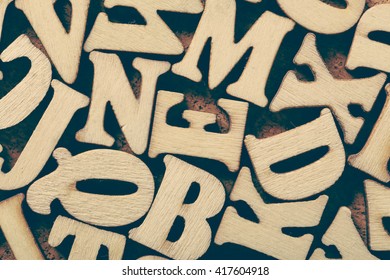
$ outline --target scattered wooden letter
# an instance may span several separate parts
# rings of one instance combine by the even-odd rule
[[[89,98],[70,88],[59,81],[53,80],[51,84],[54,89],[54,96],[26,145],[23,151],[19,157],[14,167],[7,173],[0,172],[0,190],[14,190],[25,186],[34,180],[46,163],[59,140],[76,111],[89,105]],[[3,158],[0,158],[0,171],[4,161]],[[0,144],[0,153],[3,147]]]
[[[390,157],[390,143],[389,145],[390,137],[390,84],[386,85],[387,98],[384,107],[365,145],[359,153],[354,155],[349,156],[348,160],[350,165],[384,182],[390,182],[390,173],[388,169],[388,164]]]
[[[378,95],[386,80],[386,74],[378,74],[371,78],[347,80],[338,80],[332,77],[318,51],[316,45],[315,35],[310,32],[305,38],[301,48],[294,60],[297,65],[308,65],[314,74],[315,80],[312,82],[299,81],[295,73],[291,71],[287,73],[278,92],[270,105],[270,110],[276,112],[288,108],[315,107],[330,107],[344,132],[345,143],[351,144],[354,142],[365,120],[360,117],[354,117],[349,111],[348,106],[352,104],[358,104],[367,112],[371,110],[374,103]]]
[[[252,135],[246,136],[245,142],[250,158],[255,170],[258,180],[266,192],[277,198],[285,200],[294,200],[303,199],[319,193],[330,187],[336,182],[343,172],[345,165],[345,152],[332,115],[329,109],[323,109],[320,117],[311,122],[296,128],[268,138],[262,139],[257,139]],[[284,173],[279,173],[272,171],[272,165],[320,147],[328,147],[329,149],[325,155],[316,161],[301,168]]]
[[[168,111],[174,106],[180,103],[184,100],[184,95],[179,93],[164,91],[159,91],[155,113],[149,152],[149,156],[153,158],[163,153],[169,153],[200,157],[217,160],[225,164],[231,172],[237,171],[239,167],[248,107],[248,103],[224,99],[218,100],[218,105],[228,113],[230,122],[230,128],[228,133],[224,134],[220,133],[208,132],[204,130],[205,126],[216,122],[216,115],[209,113],[187,110],[183,112],[183,118],[187,120],[190,124],[189,128],[176,127],[170,125],[166,122]]]
[[[345,32],[354,26],[358,21],[365,8],[366,0],[346,0],[347,7],[344,9],[335,7],[321,0],[276,0],[284,12],[292,19],[305,28],[318,33],[327,34],[335,34]]]
[[[202,256],[210,246],[212,233],[209,225],[207,219],[217,215],[222,209],[225,199],[225,191],[221,182],[216,178],[207,172],[172,156],[168,155],[164,159],[166,169],[164,177],[152,206],[146,218],[139,228],[130,230],[129,234],[129,238],[153,249],[173,259],[196,259]],[[174,242],[166,240],[177,217],[182,217],[185,222],[183,231],[179,239]],[[187,194],[191,186],[194,182],[198,183],[200,188],[199,193],[195,201],[190,204],[183,204]]]
[[[103,246],[107,247],[109,255],[109,260],[120,260],[122,259],[126,241],[126,237],[122,235],[115,233],[99,229],[89,225],[67,218],[62,216],[58,216],[54,223],[53,227],[50,233],[48,242],[51,246],[56,247],[60,245],[67,236],[71,235],[76,236],[68,259],[71,260],[96,260],[100,248]]]
[[[49,88],[52,76],[51,64],[47,57],[31,43],[30,39],[25,35],[21,35],[9,46],[2,52],[0,57],[3,62],[9,62],[21,57],[25,57],[29,59],[31,63],[31,67],[28,73],[23,80],[12,89],[7,95],[0,99],[0,129],[6,129],[19,123],[34,111],[45,96]]]
[[[165,11],[183,13],[197,14],[203,12],[203,6],[200,0],[144,0],[140,1],[136,0],[104,0],[104,6],[109,9],[117,6],[134,7],[145,19],[147,25],[113,23],[109,21],[107,13],[100,13],[97,18],[92,30],[84,46],[85,51],[89,52],[93,50],[110,50],[132,52],[148,53],[170,55],[178,55],[182,53],[184,49],[180,41],[161,18],[157,11]]]
[[[376,69],[381,71],[390,72],[390,45],[369,38],[369,35],[373,32],[390,32],[390,4],[382,4],[380,5],[376,5],[365,12],[360,20],[356,30],[346,65],[347,68],[353,70],[359,67],[366,67]]]
[[[8,5],[14,0],[4,0],[0,1],[0,39],[1,41],[1,37],[3,28],[3,24],[6,12]]]
[[[351,211],[346,207],[341,207],[338,212],[334,220],[322,238],[322,242],[327,246],[334,245],[338,250],[343,260],[376,260],[377,258],[371,254],[365,245],[354,224],[351,215]],[[316,249],[310,259],[313,260],[328,260],[325,253],[322,249]]]
[[[24,194],[19,194],[1,202],[0,203],[0,229],[3,233],[16,259],[29,260],[42,260],[44,259],[25,219],[22,210],[22,202],[24,199]]]
[[[137,154],[141,154],[145,152],[147,146],[154,102],[158,77],[169,70],[170,66],[169,62],[163,62],[137,58],[133,62],[133,66],[141,73],[142,81],[142,86],[140,96],[137,100],[132,89],[120,60],[118,56],[114,54],[107,54],[99,52],[91,52],[90,58],[94,65],[94,80],[92,97],[88,120],[85,127],[76,134],[76,138],[78,141],[101,145],[112,146],[115,140],[104,129],[104,119],[107,102],[110,102],[119,124],[130,147]]]
[[[215,238],[215,243],[219,245],[227,243],[233,243],[241,245],[263,253],[278,259],[305,259],[312,243],[313,237],[311,234],[306,234],[300,237],[294,237],[287,235],[282,232],[282,228],[303,227],[312,227],[318,225],[328,199],[328,196],[321,196],[315,200],[302,202],[267,204],[264,202],[253,184],[249,168],[243,167],[240,172],[236,182],[230,195],[230,199],[235,202],[240,201],[245,201],[253,211],[258,219],[259,223],[252,222],[240,216],[234,207],[228,207],[225,212]]]
[[[37,1],[23,0],[15,0],[15,5],[18,9],[22,10],[28,19],[38,36],[50,57],[54,65],[65,82],[71,84],[76,80],[78,72],[83,42],[86,26],[88,11],[90,0],[70,0],[72,7],[72,16],[70,32],[68,34],[57,15],[54,6],[55,0],[41,0]]]
[[[385,229],[383,219],[390,217],[390,209],[389,205],[390,199],[390,188],[371,180],[364,181],[367,198],[368,230],[369,238],[369,242],[370,248],[374,251],[390,251],[390,236],[389,231]]]
[[[150,206],[153,199],[154,191],[154,179],[148,167],[139,159],[133,155],[121,151],[100,149],[88,151],[72,157],[69,151],[64,148],[59,148],[54,151],[53,155],[58,162],[59,166],[54,172],[38,180],[28,189],[27,196],[27,201],[32,210],[38,213],[48,215],[51,211],[50,206],[53,200],[59,199],[66,210],[77,219],[98,226],[121,226],[129,224],[139,219],[146,213]],[[134,183],[138,188],[136,192],[128,195],[117,195],[113,196],[94,194],[78,191],[76,187],[76,183],[88,179],[106,179]]]
[[[168,259],[163,257],[157,256],[150,255],[146,256],[138,258],[138,260],[170,260]]]
[[[211,48],[209,72],[209,85],[210,89],[214,89],[221,83],[249,49],[253,48],[247,64],[238,81],[230,85],[227,89],[227,93],[231,95],[253,103],[259,106],[265,107],[268,101],[265,95],[265,87],[273,63],[282,41],[286,34],[294,28],[294,22],[289,19],[282,17],[267,11],[256,21],[240,42],[236,43],[234,38],[236,15],[236,0],[206,0],[205,9],[191,44],[183,60],[172,67],[172,71],[177,74],[198,82],[202,80],[202,75],[198,67],[198,61],[206,43],[211,38]]]

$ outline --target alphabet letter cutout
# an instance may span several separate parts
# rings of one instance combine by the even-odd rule
[[[36,243],[22,212],[22,202],[24,199],[24,194],[19,194],[4,201],[0,202],[0,229],[3,233],[16,259],[31,260],[42,260],[44,259]]]
[[[366,67],[375,69],[386,72],[390,72],[390,45],[378,41],[372,40],[368,37],[371,32],[379,31],[390,32],[390,4],[380,4],[382,5],[377,5],[371,8],[364,13],[360,20],[356,30],[346,65],[347,68],[353,70],[359,67]]]
[[[341,207],[338,212],[334,220],[326,232],[322,239],[323,243],[328,246],[335,245],[341,255],[342,259],[347,260],[376,260],[377,258],[372,255],[368,250],[360,236],[355,226],[351,217],[351,211],[346,207]],[[316,249],[310,259],[313,260],[327,260],[329,259],[325,256],[325,252],[321,249]]]
[[[2,32],[3,26],[3,24],[5,16],[6,11],[8,6],[13,0],[2,0],[0,3],[0,41],[1,39]]]
[[[364,10],[366,1],[364,0],[346,0],[347,7],[344,9],[334,7],[320,0],[276,0],[284,12],[291,18],[303,27],[315,32],[325,34],[334,34],[341,33],[350,29],[357,23]]]
[[[276,112],[288,108],[313,107],[320,107],[325,106],[330,108],[339,122],[344,132],[344,136],[346,143],[351,144],[354,142],[364,122],[364,118],[352,116],[347,107],[352,104],[359,104],[366,112],[371,110],[374,103],[380,91],[386,80],[386,74],[379,74],[373,77],[364,79],[344,80],[337,80],[330,74],[316,47],[314,34],[308,34],[305,38],[301,48],[294,60],[297,65],[309,65],[314,74],[315,82],[309,82],[299,81],[294,72],[288,72],[278,92],[270,105],[270,110]]]
[[[223,99],[218,100],[218,106],[222,107],[229,115],[230,125],[229,133],[224,134],[204,131],[205,125],[216,123],[216,115],[208,113],[187,110],[183,112],[183,118],[187,120],[190,124],[190,128],[184,128],[172,126],[166,123],[167,114],[170,109],[184,100],[184,95],[179,93],[164,91],[159,91],[156,108],[152,133],[149,152],[149,156],[153,158],[162,153],[171,153],[212,159],[220,161],[226,165],[230,171],[234,172],[238,170],[239,166],[247,114],[248,108],[248,103]]]
[[[285,200],[294,200],[303,199],[319,193],[330,187],[336,182],[343,172],[345,164],[345,152],[331,113],[328,109],[324,109],[321,113],[320,117],[311,122],[286,132],[264,139],[256,139],[253,135],[246,136],[245,143],[258,180],[266,192],[277,198]],[[328,146],[329,150],[323,157],[314,162],[299,169],[283,173],[276,173],[271,170],[271,165],[301,154],[324,146]]]
[[[390,143],[389,145],[390,137],[390,84],[386,85],[387,98],[384,107],[363,149],[357,155],[351,155],[348,159],[350,165],[363,171],[384,182],[390,182],[390,174],[388,168],[388,163],[390,156]]]
[[[93,91],[89,116],[86,126],[82,130],[77,133],[76,137],[78,141],[102,145],[111,146],[114,144],[114,140],[104,129],[104,120],[106,105],[109,101],[117,118],[119,124],[132,150],[137,154],[141,154],[145,152],[147,146],[157,81],[158,77],[169,70],[170,63],[137,58],[133,62],[134,67],[141,72],[142,80],[142,87],[139,99],[137,99],[134,94],[123,67],[118,56],[114,54],[108,54],[97,52],[92,52],[89,57],[95,66]]]
[[[87,97],[72,89],[57,80],[53,80],[51,84],[54,89],[54,96],[29,140],[14,167],[7,173],[0,172],[0,190],[14,190],[25,186],[36,178],[44,166],[76,111],[88,105],[89,101]],[[0,171],[4,160],[0,157]],[[0,152],[3,150],[0,144]]]
[[[31,67],[27,76],[4,97],[0,99],[0,129],[6,129],[19,123],[27,117],[39,104],[45,96],[49,88],[52,76],[51,64],[45,55],[30,42],[29,38],[25,35],[21,35],[4,51],[1,54],[1,60],[4,62],[9,62],[21,57],[27,57],[31,62]]]
[[[282,232],[282,228],[301,227],[312,227],[318,225],[328,199],[328,196],[321,196],[315,200],[304,202],[269,204],[265,204],[253,184],[249,168],[243,167],[240,172],[234,187],[230,195],[231,201],[242,201],[246,202],[256,215],[261,223],[255,223],[240,217],[235,208],[229,206],[225,212],[215,238],[215,243],[219,245],[227,243],[233,243],[241,245],[263,253],[278,259],[305,259],[312,243],[313,236],[309,234],[298,237],[288,236]]]
[[[70,31],[68,34],[58,17],[53,6],[56,0],[41,0],[37,1],[23,0],[16,0],[14,6],[23,11],[34,29],[45,48],[57,70],[66,83],[71,84],[76,80],[79,68],[80,59],[86,24],[90,0],[70,0],[72,7],[72,19]]]
[[[389,188],[371,180],[365,180],[365,189],[367,197],[368,219],[368,228],[369,234],[370,248],[375,251],[390,251],[390,236],[388,231],[384,228],[383,219],[390,217],[390,209],[389,205],[390,197],[390,188]]]
[[[209,225],[207,219],[217,215],[222,209],[225,199],[225,191],[221,182],[216,178],[210,174],[175,157],[167,155],[164,159],[166,169],[164,177],[152,206],[146,218],[140,227],[130,230],[129,234],[129,238],[153,249],[173,259],[196,259],[202,256],[210,246],[212,233]],[[184,229],[180,237],[177,241],[173,242],[167,240],[168,235],[174,223],[175,219],[180,216],[185,220]],[[191,204],[183,204],[187,194],[193,182],[199,183],[200,190],[196,200]]]
[[[50,233],[49,239],[48,241],[51,246],[56,247],[60,245],[67,236],[71,235],[76,236],[68,259],[71,260],[96,260],[99,250],[102,245],[108,248],[109,260],[122,260],[126,242],[126,237],[122,235],[104,230],[98,229],[94,227],[62,216],[58,216]]]
[[[146,20],[147,25],[126,24],[114,23],[110,22],[107,14],[101,12],[98,16],[91,32],[84,46],[85,51],[89,52],[93,50],[109,50],[148,53],[170,55],[178,55],[182,53],[184,49],[180,41],[160,17],[157,11],[165,11],[183,13],[197,14],[202,12],[203,8],[201,1],[197,0],[161,0],[157,1],[153,0],[104,0],[104,6],[109,9],[118,6],[134,7]]]
[[[27,196],[27,201],[32,210],[38,213],[47,215],[51,212],[50,205],[53,200],[58,198],[66,210],[77,219],[98,226],[121,226],[129,224],[141,218],[148,210],[152,201],[154,193],[154,179],[148,167],[138,158],[130,154],[120,151],[99,149],[88,151],[72,157],[68,150],[60,148],[54,151],[53,156],[57,159],[59,166],[56,171],[38,180],[28,189]],[[108,179],[134,183],[139,188],[135,194],[112,196],[87,193],[78,191],[76,187],[77,182],[94,178],[101,179]]]
[[[211,38],[211,50],[209,72],[209,85],[210,89],[214,89],[220,84],[248,50],[253,48],[245,68],[239,80],[227,88],[227,93],[231,95],[245,100],[260,106],[265,107],[268,101],[265,95],[265,88],[268,77],[275,58],[282,41],[286,34],[294,28],[294,22],[290,20],[267,11],[255,22],[251,28],[239,43],[235,43],[234,37],[236,14],[236,0],[207,0],[204,12],[191,44],[183,60],[172,67],[172,71],[177,74],[188,78],[194,81],[200,82],[202,78],[202,74],[197,66],[201,54],[207,41]]]

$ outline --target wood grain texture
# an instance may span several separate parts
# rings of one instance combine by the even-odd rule
[[[264,108],[267,105],[268,101],[265,95],[265,87],[273,63],[282,41],[286,34],[294,28],[294,22],[288,19],[267,11],[257,20],[243,38],[236,44],[235,39],[236,9],[236,0],[207,0],[203,14],[195,33],[191,44],[182,61],[172,66],[172,71],[176,74],[186,77],[199,83],[203,77],[198,67],[198,62],[207,41],[211,38],[211,45],[208,84],[210,89],[216,88],[226,77],[249,49],[252,48],[251,54],[239,80],[227,87],[227,93],[231,95],[253,103]]]
[[[170,109],[184,100],[184,95],[179,93],[164,91],[159,91],[157,101],[149,150],[149,156],[154,158],[160,154],[165,153],[177,154],[211,159],[219,161],[225,164],[231,172],[237,171],[239,167],[243,140],[248,108],[248,103],[244,102],[222,99],[218,100],[218,105],[227,112],[230,122],[230,127],[228,133],[218,133],[205,131],[205,126],[216,123],[216,116],[213,114],[188,110],[183,111],[183,118],[189,122],[189,128],[173,126],[167,123],[167,115]]]
[[[158,1],[152,0],[145,0],[141,1],[135,0],[104,0],[104,6],[109,9],[118,6],[131,7],[136,9],[145,19],[147,25],[114,23],[109,21],[107,13],[100,13],[96,20],[93,28],[84,46],[84,50],[88,52],[95,50],[111,50],[131,52],[149,53],[169,55],[178,55],[182,53],[184,49],[180,41],[158,14],[158,11],[165,11],[183,13],[197,14],[203,12],[203,6],[200,0],[162,0]]]
[[[38,213],[46,215],[51,213],[50,206],[53,200],[59,199],[66,210],[77,219],[98,226],[109,226],[113,227],[126,225],[138,220],[147,212],[153,199],[154,191],[154,181],[153,176],[148,167],[139,159],[133,155],[120,151],[100,149],[89,151],[73,156],[64,148],[59,148],[54,151],[53,155],[58,162],[59,166],[54,172],[40,179],[31,185],[27,193],[27,201],[32,210]],[[78,191],[75,183],[90,179],[98,179],[113,180],[132,183],[137,186],[137,192],[126,195],[102,195]]]
[[[2,0],[0,3],[0,39],[1,41],[1,37],[3,28],[3,24],[6,12],[7,9],[9,5],[13,0]]]
[[[46,163],[58,142],[76,111],[88,105],[89,99],[85,96],[74,90],[57,80],[53,80],[51,84],[54,90],[54,96],[30,138],[18,160],[10,172],[6,173],[0,172],[0,190],[14,190],[25,186],[35,179]],[[0,157],[0,171],[3,164],[4,159]],[[0,153],[3,147],[0,144]]]
[[[31,62],[31,67],[28,73],[21,82],[16,85],[7,95],[0,99],[0,129],[5,129],[15,125],[22,121],[33,112],[45,96],[49,88],[52,77],[51,63],[44,54],[32,44],[26,35],[21,35],[1,53],[0,58],[2,62],[9,62],[25,56]]]
[[[367,180],[364,182],[365,186],[368,212],[368,223],[369,243],[371,250],[376,251],[390,251],[390,237],[388,229],[384,226],[384,219],[390,217],[390,210],[389,206],[390,196],[390,189],[387,187],[379,183],[372,180]]]
[[[345,32],[354,26],[358,21],[365,8],[365,0],[346,0],[347,8],[341,8],[335,7],[321,0],[276,0],[285,13],[296,22],[305,28],[318,33],[325,34],[335,34]]]
[[[45,48],[50,57],[52,62],[66,83],[71,84],[76,80],[79,68],[80,59],[86,24],[90,0],[70,0],[72,7],[72,14],[71,27],[69,32],[66,31],[55,11],[54,6],[55,0],[42,0],[38,1],[22,0],[15,0],[15,6],[24,12]]]
[[[361,18],[356,29],[353,41],[351,46],[346,65],[347,68],[353,70],[359,67],[366,67],[375,69],[386,72],[390,72],[390,46],[386,43],[369,38],[370,33],[377,31],[390,32],[390,4],[384,4],[380,5],[377,5],[367,10]]]
[[[19,194],[1,202],[0,203],[0,229],[3,233],[16,259],[25,260],[43,260],[44,258],[24,217],[22,209],[22,202],[24,199],[24,194]]]
[[[163,257],[157,256],[150,255],[146,256],[138,258],[138,260],[170,260],[168,259]]]
[[[334,220],[322,238],[323,244],[327,246],[335,245],[341,256],[341,259],[346,260],[377,260],[377,258],[370,253],[360,236],[355,226],[351,217],[351,211],[346,207],[341,207],[338,212]],[[328,260],[325,253],[322,249],[316,249],[310,259],[313,260]]]
[[[350,104],[358,104],[365,112],[369,112],[372,108],[376,99],[386,80],[387,76],[384,74],[379,74],[369,78],[346,80],[335,79],[330,73],[316,46],[316,39],[314,34],[309,33],[305,38],[301,47],[294,60],[295,64],[309,66],[314,75],[314,81],[300,81],[295,73],[291,71],[287,73],[276,95],[270,105],[270,110],[274,112],[289,108],[318,107],[327,107],[331,109],[339,123],[344,133],[344,139],[347,144],[353,144],[364,123],[363,117],[355,117],[349,111]]]
[[[387,98],[384,107],[365,145],[359,153],[354,155],[349,156],[348,161],[350,165],[365,172],[383,182],[390,182],[390,173],[388,169],[388,164],[390,157],[390,147],[389,143],[390,139],[390,84],[386,85]]]
[[[107,102],[110,103],[117,118],[119,124],[132,150],[137,154],[141,154],[145,152],[148,143],[150,127],[158,77],[166,72],[171,68],[169,63],[138,58],[134,59],[133,64],[134,68],[141,72],[142,84],[140,95],[138,98],[135,96],[122,64],[118,56],[114,54],[107,54],[99,52],[91,52],[90,59],[94,65],[94,79],[93,90],[90,109],[88,119],[85,127],[76,134],[76,139],[81,142],[89,143],[108,146],[113,146],[115,139],[104,130],[104,121]]]
[[[62,216],[58,216],[50,233],[49,240],[49,244],[54,247],[59,246],[67,236],[71,235],[75,237],[68,260],[96,260],[101,246],[107,247],[110,260],[121,260],[124,252],[126,241],[126,237],[122,235],[115,233],[99,229],[89,225],[67,218]]]
[[[225,212],[215,238],[214,242],[219,245],[227,243],[232,243],[241,245],[263,253],[278,259],[305,259],[310,248],[313,238],[312,234],[306,234],[300,237],[294,237],[287,235],[282,232],[282,228],[301,227],[312,227],[318,225],[328,199],[328,196],[321,196],[314,200],[302,202],[266,204],[261,197],[254,186],[249,168],[243,167],[240,172],[236,182],[230,195],[230,200],[234,202],[243,201],[252,209],[259,222],[254,222],[246,219],[240,216],[234,207],[228,207]]]
[[[269,138],[261,139],[257,139],[252,135],[245,136],[245,144],[258,179],[265,191],[269,194],[277,198],[285,200],[294,200],[303,199],[319,193],[332,186],[339,178],[343,172],[345,164],[345,152],[331,113],[328,109],[324,109],[321,113],[320,117],[309,123]],[[274,164],[302,154],[324,146],[329,148],[326,154],[317,160],[300,168],[286,172],[275,172],[271,169]]]
[[[172,156],[168,155],[163,158],[166,168],[164,176],[153,204],[146,218],[139,228],[129,230],[129,238],[153,249],[173,259],[197,259],[205,253],[211,244],[212,232],[207,219],[216,216],[221,210],[225,201],[225,191],[221,182],[215,177],[209,173],[203,170]],[[172,242],[167,239],[171,229],[178,216],[184,218],[184,228],[178,240]],[[199,184],[199,193],[193,203],[186,204],[185,199],[193,183]]]

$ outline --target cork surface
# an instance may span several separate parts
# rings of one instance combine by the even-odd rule
[[[309,254],[317,247],[323,248],[330,256],[335,251],[320,244],[321,237],[335,216],[338,208],[343,205],[351,209],[354,222],[363,240],[367,245],[367,222],[365,196],[363,186],[365,175],[346,165],[346,169],[340,180],[326,192],[330,199],[329,207],[326,208],[319,227],[310,231],[316,236]],[[248,56],[247,54],[222,85],[210,92],[205,79],[198,84],[170,73],[164,74],[158,82],[158,89],[169,90],[185,93],[185,101],[171,112],[170,119],[180,125],[180,114],[185,108],[217,114],[218,129],[223,133],[229,130],[229,118],[215,103],[220,98],[233,98],[226,94],[226,86],[237,78]],[[280,113],[271,113],[268,109],[250,105],[246,133],[261,138],[269,137],[303,124],[318,117],[320,109],[300,109],[284,111]],[[353,29],[342,34],[329,36],[317,35],[319,49],[332,75],[340,80],[374,75],[375,71],[365,71],[347,72],[344,66],[354,33]],[[284,40],[276,59],[266,89],[266,97],[273,98],[287,70],[297,70],[301,79],[312,80],[310,72],[307,67],[297,67],[292,62],[307,31],[298,25]],[[17,160],[51,98],[53,92],[49,92],[43,102],[26,120],[14,127],[0,131],[0,142],[4,149],[1,155],[5,160],[3,171],[9,171]],[[24,202],[25,215],[34,235],[47,259],[67,259],[72,243],[72,238],[67,238],[58,248],[52,248],[47,242],[49,233],[56,216],[61,215],[69,216],[59,203],[55,201],[51,216],[44,216],[33,213]],[[11,4],[7,10],[0,49],[2,51],[21,34],[26,33],[33,43],[43,51],[43,47],[24,15]],[[249,28],[265,9],[284,15],[273,0],[254,5],[237,0],[238,6],[236,33],[236,40],[241,39]],[[187,50],[201,15],[164,14],[163,18],[181,40]],[[75,139],[75,133],[84,126],[88,109],[82,109],[75,116],[60,141],[57,147],[67,147],[74,155],[99,146],[78,143]],[[266,255],[235,245],[212,246],[202,259],[270,259]],[[26,60],[22,59],[7,64],[0,62],[0,69],[5,77],[0,83],[0,98],[7,94],[27,73],[29,66]],[[180,157],[187,161],[211,173],[219,178],[229,192],[233,186],[238,173],[231,173],[221,164],[211,160]],[[382,108],[385,94],[381,92],[372,112],[367,116],[367,120],[355,144],[346,148],[347,155],[355,153],[363,146]],[[88,55],[83,52],[78,80],[71,87],[90,97],[93,78],[92,64],[88,59]],[[116,140],[113,148],[132,153],[122,134],[111,109],[108,105],[105,128]],[[120,22],[137,23],[142,20],[137,12],[124,9],[113,9],[109,14],[111,20]],[[124,259],[135,259],[145,255],[157,253],[128,239],[125,251]],[[145,153],[140,158],[150,167],[158,187],[164,173],[164,167],[161,156],[150,160]],[[65,27],[69,29],[69,20],[71,16],[71,8],[67,0],[57,0],[56,9]],[[86,36],[88,36],[98,12],[103,9],[100,1],[92,1],[89,13]],[[0,259],[14,259],[13,255],[0,230]],[[129,78],[136,94],[139,94],[139,88],[142,82],[139,73],[135,73],[134,69],[126,69]],[[39,177],[46,175],[56,169],[56,162],[51,157]],[[0,192],[0,201],[27,190],[27,186],[20,190],[9,192]],[[207,69],[209,48],[207,46],[199,64],[202,70]],[[130,226],[108,229],[126,235],[129,229],[141,224],[142,220]],[[180,61],[181,57],[168,57],[149,55],[139,55],[147,58],[166,59],[172,63]],[[121,60],[129,62],[140,54],[119,53]],[[210,221],[214,234],[224,211]],[[248,166],[253,170],[247,154],[244,148],[241,166]],[[267,202],[272,202],[276,200],[263,193],[261,186],[255,181],[256,186]],[[367,0],[367,7],[383,3],[390,3],[384,0]],[[105,259],[107,253],[103,248],[98,257]],[[61,79],[54,69],[53,78]],[[339,5],[343,1],[327,1]],[[389,258],[388,254],[383,253],[380,258]]]

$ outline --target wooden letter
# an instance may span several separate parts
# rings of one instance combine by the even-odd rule
[[[172,71],[177,74],[198,82],[202,80],[202,75],[197,66],[199,58],[207,41],[211,38],[211,48],[209,76],[209,85],[210,89],[216,88],[226,77],[247,51],[251,48],[253,49],[241,76],[238,81],[230,85],[227,89],[227,93],[231,95],[253,103],[259,106],[265,107],[268,101],[265,95],[265,85],[278,50],[283,39],[286,34],[293,29],[294,23],[290,20],[267,11],[256,21],[248,32],[239,43],[235,43],[234,36],[236,13],[236,0],[207,0],[204,12],[191,44],[187,52],[182,61],[172,67]]]
[[[217,104],[228,113],[230,122],[230,128],[229,132],[225,134],[209,132],[204,130],[205,125],[216,123],[216,115],[209,113],[187,110],[183,112],[183,118],[187,120],[190,124],[190,128],[184,128],[172,126],[166,123],[167,114],[170,109],[183,101],[184,95],[175,92],[159,91],[156,108],[149,152],[149,156],[153,158],[162,153],[171,153],[212,159],[220,161],[226,165],[230,171],[234,172],[238,170],[239,166],[247,114],[248,104],[245,102],[234,101],[225,99],[220,99]]]
[[[76,80],[78,72],[87,18],[90,0],[70,0],[72,7],[72,25],[68,34],[58,17],[53,6],[56,0],[41,0],[37,1],[25,0],[15,0],[15,6],[24,12],[45,48],[57,70],[66,83],[71,84]]]
[[[158,77],[162,74],[168,71],[170,67],[170,63],[137,58],[133,62],[133,66],[140,71],[142,78],[142,87],[140,97],[137,99],[134,94],[125,72],[118,56],[114,54],[108,54],[97,52],[91,52],[90,58],[94,65],[94,80],[93,91],[89,116],[86,126],[75,135],[78,141],[102,145],[111,146],[114,144],[114,140],[104,129],[104,119],[106,104],[110,102],[119,124],[132,150],[137,154],[141,154],[145,152],[148,140],[157,81]]]
[[[44,259],[36,243],[33,235],[31,232],[22,212],[22,202],[24,199],[24,194],[19,194],[4,201],[0,202],[0,227],[16,259],[29,260],[42,260]]]
[[[106,13],[100,13],[97,18],[92,30],[84,46],[85,51],[89,52],[96,49],[148,53],[170,55],[178,55],[182,53],[184,49],[180,41],[160,17],[157,11],[164,11],[195,14],[202,12],[203,8],[201,1],[197,0],[161,0],[157,1],[153,0],[104,0],[104,6],[109,9],[118,6],[134,7],[146,19],[147,25],[111,23]]]
[[[129,238],[153,249],[171,258],[178,259],[196,259],[202,256],[207,250],[210,244],[212,232],[206,219],[213,217],[221,211],[225,200],[225,191],[221,182],[209,173],[187,163],[172,156],[167,155],[164,159],[166,169],[164,177],[153,204],[145,220],[140,227],[130,230],[129,234]],[[167,240],[168,235],[174,223],[175,219],[180,216],[185,220],[183,232],[177,241],[173,242]],[[194,182],[198,183],[200,188],[198,197],[192,204],[183,204],[190,187]]]
[[[49,88],[52,76],[51,64],[47,57],[30,42],[29,38],[25,35],[21,35],[4,51],[2,53],[0,58],[4,62],[9,62],[21,57],[27,57],[31,62],[31,68],[25,78],[17,85],[4,97],[0,99],[0,129],[6,129],[19,123],[27,117],[39,104],[45,96]]]
[[[15,165],[10,172],[6,173],[0,172],[0,190],[14,190],[25,186],[35,179],[45,165],[51,154],[76,111],[88,105],[89,101],[88,97],[83,95],[78,92],[73,90],[57,80],[52,80],[52,86],[54,89],[54,96],[29,140]],[[0,171],[4,160],[0,157]],[[0,144],[0,153],[3,147]]]
[[[345,152],[331,113],[328,109],[324,109],[320,117],[309,123],[278,135],[263,139],[257,139],[252,135],[246,136],[245,143],[247,148],[258,179],[260,183],[267,193],[277,198],[287,200],[294,200],[303,199],[319,193],[330,187],[336,182],[343,172],[345,164]],[[316,161],[301,168],[284,173],[276,173],[271,170],[271,166],[274,164],[324,146],[329,148],[329,151],[322,157]]]
[[[365,189],[367,197],[368,219],[368,225],[370,248],[375,251],[390,251],[390,238],[389,231],[384,228],[383,219],[390,217],[390,209],[389,205],[390,199],[390,188],[389,188],[371,180],[365,180]]]
[[[286,235],[282,231],[283,228],[301,227],[312,227],[318,225],[328,199],[328,196],[321,196],[315,200],[304,202],[265,204],[253,184],[249,168],[243,167],[240,172],[234,187],[230,195],[231,201],[245,201],[254,212],[260,222],[256,223],[242,218],[234,207],[228,207],[225,212],[215,238],[215,243],[219,245],[227,243],[233,243],[241,245],[263,253],[278,259],[305,259],[310,248],[313,238],[312,234],[306,234],[300,237],[294,237]]]
[[[148,167],[138,158],[130,154],[120,151],[99,149],[85,152],[73,157],[65,148],[59,148],[54,151],[53,155],[59,163],[57,170],[35,182],[28,190],[27,197],[27,201],[29,205],[35,212],[47,215],[51,213],[50,206],[51,202],[55,199],[59,199],[67,211],[76,218],[82,221],[99,226],[121,226],[129,224],[139,219],[146,213],[150,206],[154,195],[154,179]],[[78,191],[76,187],[76,182],[95,178],[121,181],[134,183],[138,187],[137,192],[128,195],[112,196],[87,193]]]
[[[363,171],[384,182],[390,182],[390,174],[388,168],[388,163],[390,156],[390,143],[389,145],[390,137],[390,84],[386,85],[387,98],[384,107],[363,149],[357,155],[351,155],[348,159],[350,165]]]
[[[292,19],[305,28],[318,33],[327,34],[334,34],[341,33],[350,29],[357,23],[364,10],[366,1],[364,0],[346,0],[347,7],[344,9],[333,7],[321,0],[276,0],[284,12]]]
[[[6,12],[8,5],[14,0],[4,0],[0,1],[0,41],[1,39],[2,32],[3,26],[3,24]]]
[[[382,5],[377,5],[371,8],[364,13],[360,20],[356,30],[346,65],[347,68],[353,70],[359,67],[366,67],[376,69],[381,71],[390,72],[390,45],[378,41],[372,40],[368,37],[371,33],[377,31],[390,32],[390,4],[380,4]]]
[[[372,255],[369,251],[365,245],[358,232],[355,226],[351,217],[351,211],[346,207],[341,207],[338,212],[333,222],[328,229],[322,239],[322,242],[327,246],[333,245],[337,248],[343,260],[376,260],[377,258]],[[310,259],[313,260],[327,260],[325,253],[322,249],[316,249]]]
[[[51,230],[48,242],[51,246],[56,247],[60,245],[66,237],[70,235],[75,236],[74,242],[68,260],[96,260],[99,250],[102,245],[108,248],[109,256],[109,260],[120,260],[122,259],[126,241],[126,237],[122,235],[115,233],[99,229],[94,227],[62,216],[58,216],[54,223],[52,230]]]
[[[379,74],[373,77],[364,79],[344,80],[337,80],[330,74],[316,47],[315,38],[315,34],[308,34],[305,38],[303,44],[294,61],[297,65],[308,65],[311,69],[315,78],[315,82],[309,82],[299,81],[295,73],[291,71],[286,75],[282,84],[277,94],[270,105],[270,110],[276,112],[288,108],[313,107],[329,107],[333,112],[343,130],[346,143],[351,144],[354,142],[364,122],[364,118],[352,116],[347,108],[351,104],[359,104],[366,112],[370,111],[380,91],[386,80],[386,74]]]

